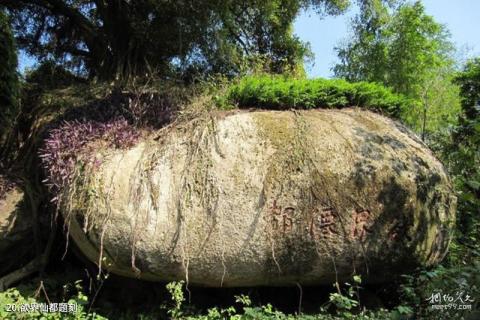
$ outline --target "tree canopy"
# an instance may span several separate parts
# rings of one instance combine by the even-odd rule
[[[462,98],[462,107],[468,119],[474,119],[480,117],[480,56],[467,62],[464,68],[463,72],[458,74],[455,80],[460,86],[460,91]]]
[[[406,3],[400,0],[383,1],[377,0],[361,1],[360,14],[352,21],[353,34],[352,39],[336,48],[340,61],[333,69],[335,75],[351,81],[369,81],[381,83],[392,88],[395,92],[403,94],[409,98],[416,100],[418,104],[405,111],[404,118],[414,129],[423,133],[427,131],[433,131],[446,122],[455,123],[460,108],[457,88],[452,82],[452,77],[454,73],[453,45],[450,41],[450,35],[444,26],[436,22],[433,17],[426,14],[423,4],[419,1],[412,3]]]
[[[454,46],[449,42],[449,35],[446,29],[425,12],[425,8],[421,2],[401,4],[398,10],[392,10],[400,1],[391,1],[386,4],[379,0],[365,1],[361,8],[361,12],[353,21],[353,36],[352,40],[336,48],[340,61],[333,69],[336,75],[351,81],[363,80],[381,82],[392,87],[398,92],[413,98],[417,97],[423,83],[429,76],[428,71],[448,65],[453,62],[450,56]]]
[[[259,57],[266,59],[268,71],[282,72],[295,66],[308,53],[308,47],[292,34],[292,23],[302,8],[312,8],[322,14],[339,14],[348,6],[348,0],[249,0],[245,1],[191,0],[180,1],[156,0],[131,1],[125,0],[0,0],[0,5],[6,6],[14,19],[14,29],[20,48],[41,59],[53,58],[72,68],[83,71],[91,77],[109,79],[143,74],[154,71],[167,76],[173,71],[206,74],[210,73],[237,74],[248,58]]]

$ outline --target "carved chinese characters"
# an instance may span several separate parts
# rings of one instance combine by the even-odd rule
[[[270,215],[272,227],[273,231],[280,231],[284,233],[290,233],[293,229],[293,216],[296,210],[292,207],[285,207],[282,211],[282,207],[278,206],[276,200],[274,200],[272,205],[270,208]]]
[[[352,218],[351,239],[356,240],[365,241],[369,233],[371,233],[371,214],[369,210],[359,209],[355,209],[352,214]]]
[[[324,239],[329,239],[329,241],[342,236],[340,231],[344,230],[343,234],[351,240],[364,242],[372,231],[372,215],[370,211],[366,209],[353,209],[351,212],[351,219],[345,220],[350,222],[348,227],[342,228],[340,216],[336,209],[330,206],[322,205],[310,209],[309,214],[303,214],[292,206],[280,206],[276,200],[273,200],[271,205],[269,206],[267,215],[272,232],[287,235],[299,230],[304,230],[311,239],[316,241]]]
[[[322,208],[315,208],[311,217],[309,231],[309,233],[312,239],[327,238],[338,234],[336,223],[338,219],[338,215],[334,209],[329,207],[324,207]]]

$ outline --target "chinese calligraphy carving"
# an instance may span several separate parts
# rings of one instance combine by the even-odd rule
[[[340,231],[338,222],[340,218],[336,209],[330,206],[322,205],[312,208],[309,214],[299,215],[298,211],[292,206],[281,207],[275,199],[273,201],[267,212],[270,226],[274,232],[278,232],[284,234],[290,234],[297,230],[315,240],[326,239],[332,240],[340,236]],[[365,241],[367,237],[372,231],[372,215],[370,211],[366,209],[355,209],[352,213],[352,224],[346,236],[353,240]],[[399,228],[396,226],[392,232],[392,237],[398,237]]]
[[[365,241],[368,234],[371,233],[371,214],[369,210],[361,209],[354,209],[352,216],[353,223],[351,231],[351,239],[357,239],[361,241]]]
[[[270,213],[271,217],[272,227],[274,231],[280,231],[284,233],[290,233],[293,229],[293,216],[296,210],[292,207],[286,207],[282,209],[282,207],[277,205],[277,201],[275,199],[270,209]]]
[[[325,207],[321,208],[315,208],[311,217],[309,230],[310,236],[314,239],[320,237],[324,238],[329,237],[338,233],[336,227],[337,214],[333,208],[329,207]]]

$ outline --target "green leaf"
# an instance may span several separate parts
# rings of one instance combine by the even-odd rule
[[[354,274],[353,279],[357,284],[359,284],[363,281],[362,280],[360,275],[355,275]]]
[[[472,180],[468,181],[467,180],[466,184],[475,190],[476,190],[480,189],[480,181]]]

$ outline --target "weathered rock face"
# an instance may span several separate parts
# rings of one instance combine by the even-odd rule
[[[4,194],[0,196],[0,277],[25,262],[33,252],[32,247],[32,226],[30,217],[26,214],[26,210],[22,209],[24,195],[22,191],[15,187]]]
[[[103,266],[118,274],[150,280],[169,280],[187,279],[190,283],[209,286],[231,286],[325,284],[349,278],[354,272],[363,274],[367,282],[384,281],[417,265],[431,265],[441,260],[446,253],[449,240],[449,229],[454,218],[455,202],[445,170],[423,143],[401,125],[380,115],[355,109],[334,110],[246,112],[212,117],[161,131],[157,135],[127,151],[109,151],[102,160],[102,165],[77,181],[71,191],[63,213],[71,219],[70,234],[86,256],[93,261],[103,261]]]

